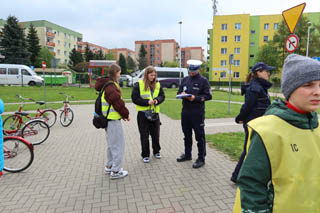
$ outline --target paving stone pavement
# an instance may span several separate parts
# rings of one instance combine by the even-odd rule
[[[0,213],[33,212],[80,212],[110,212],[114,213],[139,212],[161,213],[184,212],[207,212],[228,213],[232,211],[236,188],[229,179],[235,165],[226,155],[211,148],[207,147],[206,165],[199,169],[193,169],[191,161],[180,163],[176,162],[176,158],[184,151],[183,142],[183,135],[179,120],[173,120],[162,114],[161,119],[161,132],[160,141],[162,159],[151,158],[150,163],[143,163],[140,155],[141,149],[134,105],[130,103],[126,105],[130,109],[131,122],[122,122],[125,134],[125,153],[123,167],[129,171],[129,176],[122,179],[110,180],[108,175],[104,174],[104,169],[106,150],[105,132],[94,128],[91,123],[93,109],[93,105],[72,105],[75,115],[73,123],[67,128],[61,126],[58,120],[51,130],[50,138],[44,143],[35,147],[35,158],[33,164],[26,171],[19,173],[5,173],[0,179]],[[206,123],[206,133],[212,133],[228,131],[242,131],[242,126],[234,124],[232,119],[208,119]],[[197,154],[196,142],[193,146],[194,161]]]

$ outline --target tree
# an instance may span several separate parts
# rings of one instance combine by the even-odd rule
[[[83,62],[83,58],[81,53],[79,52],[74,48],[73,48],[69,56],[69,67],[72,67],[70,68],[74,67],[79,63]]]
[[[280,60],[278,54],[277,49],[274,44],[273,41],[271,41],[266,44],[262,46],[257,54],[255,61],[255,63],[260,62],[264,62],[269,65],[275,67],[275,70],[272,72],[276,72],[279,71],[280,65]]]
[[[54,57],[53,53],[45,46],[43,47],[42,47],[40,51],[39,56],[36,63],[37,67],[41,67],[42,61],[45,61],[46,62],[46,66],[47,68],[51,68],[51,61]]]
[[[146,56],[147,53],[145,49],[143,44],[142,43],[139,51],[139,56],[138,60],[139,66],[139,70],[141,70],[148,66],[148,64]]]
[[[127,71],[126,60],[123,54],[121,53],[120,52],[119,61],[119,66],[121,67],[121,71],[123,74],[127,74]]]
[[[89,62],[89,61],[94,59],[94,53],[89,49],[88,45],[86,45],[85,52],[85,61],[88,62]]]
[[[31,65],[33,65],[35,66],[37,62],[37,58],[39,55],[41,48],[39,41],[40,41],[36,30],[32,24],[29,27],[29,29],[27,37],[28,51],[31,53],[30,59]]]
[[[163,67],[179,67],[180,65],[178,61],[176,60],[174,61],[170,61],[172,62],[166,61],[163,63]]]
[[[127,59],[127,68],[131,70],[135,70],[136,68],[136,64],[134,60],[133,60],[131,56],[128,56]]]
[[[115,60],[116,58],[114,53],[110,52],[106,54],[105,57],[106,60]]]
[[[19,26],[17,18],[13,16],[9,16],[7,19],[7,23],[4,27],[3,30],[3,35],[0,44],[1,48],[2,46],[1,54],[5,56],[4,63],[13,64],[19,64],[30,65],[30,54],[27,48],[27,43],[24,34],[23,29]]]

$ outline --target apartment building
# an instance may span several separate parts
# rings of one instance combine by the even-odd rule
[[[209,81],[228,81],[229,79],[227,68],[229,70],[229,55],[234,54],[234,63],[232,66],[232,81],[237,82],[244,82],[250,68],[254,65],[255,59],[260,47],[272,39],[280,24],[283,18],[281,14],[275,15],[270,15],[250,16],[250,14],[243,14],[239,15],[232,15],[214,16],[213,29],[208,29],[208,43],[209,65],[210,68],[209,73]],[[320,13],[306,13],[309,19],[313,23],[319,23],[320,17]]]
[[[146,55],[148,63],[149,64],[153,66],[159,66],[166,61],[171,62],[178,59],[178,54],[179,46],[177,42],[173,39],[169,39],[165,40],[157,40],[151,41],[149,40],[135,41],[135,55],[138,60],[139,56],[139,52],[142,44],[146,50],[147,54]]]
[[[103,54],[104,55],[108,53],[109,51],[110,50],[106,48],[92,43],[79,41],[78,43],[77,41],[77,47],[78,45],[77,51],[83,54],[85,53],[86,46],[88,46],[88,49],[94,53],[97,54],[99,54],[100,49],[101,50]]]
[[[127,59],[129,55],[136,63],[136,58],[135,51],[125,48],[113,48],[115,49],[110,49],[109,52],[114,53],[112,54],[116,56],[116,60],[118,63],[120,55],[121,54]]]
[[[187,67],[187,61],[190,59],[194,59],[204,61],[203,48],[201,47],[184,47],[182,48],[181,49],[181,66],[183,67]]]

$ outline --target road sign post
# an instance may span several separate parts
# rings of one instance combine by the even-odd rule
[[[45,80],[45,76],[46,62],[44,61],[42,62],[43,76],[43,81],[44,91],[44,95],[45,107],[46,109],[46,91]]]
[[[228,103],[228,112],[230,115],[230,100],[231,96],[230,98],[231,94],[231,75],[232,71],[231,70],[231,66],[234,62],[233,58],[234,56],[235,55],[231,54],[229,56],[229,73],[228,71],[229,75],[229,88]]]

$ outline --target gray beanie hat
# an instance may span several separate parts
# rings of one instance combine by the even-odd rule
[[[287,56],[284,63],[282,73],[281,85],[283,94],[287,100],[288,100],[293,91],[304,84],[312,81],[319,80],[320,80],[320,62],[314,59],[307,57],[295,54],[292,54]]]

